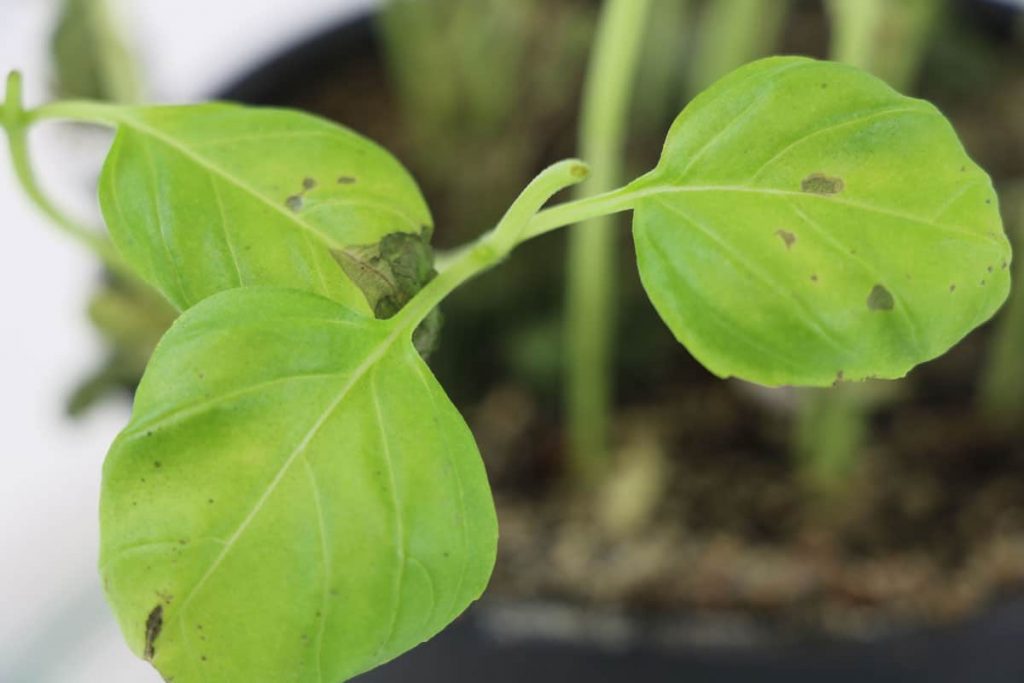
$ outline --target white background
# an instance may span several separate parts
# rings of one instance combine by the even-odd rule
[[[87,299],[99,273],[95,260],[42,219],[22,197],[11,172],[5,143],[0,142],[0,511],[0,683],[155,683],[161,679],[148,665],[135,659],[124,645],[103,600],[96,570],[98,533],[97,506],[101,462],[108,444],[128,418],[127,402],[110,401],[75,423],[63,418],[63,406],[71,389],[102,358],[102,348],[84,316]],[[132,40],[136,45],[150,100],[180,102],[202,99],[282,49],[374,3],[365,0],[119,0]],[[28,105],[47,99],[51,74],[46,51],[58,0],[0,0],[0,78],[14,68],[23,71]],[[87,219],[96,212],[90,186],[98,168],[104,142],[57,129],[34,141],[41,169],[69,209]]]

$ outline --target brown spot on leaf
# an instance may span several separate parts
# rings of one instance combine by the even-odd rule
[[[819,279],[817,274],[815,273],[810,275],[810,280],[813,282],[818,282]]]
[[[783,229],[779,229],[774,233],[781,238],[785,245],[787,249],[790,249],[796,241],[797,239],[794,233]]]
[[[311,177],[304,178],[302,183],[304,190],[311,190],[316,187],[317,184],[315,179]]]
[[[155,642],[161,632],[163,624],[163,606],[159,604],[152,609],[147,617],[145,627],[145,646],[144,655],[147,660],[152,661],[155,655]]]
[[[286,207],[293,212],[297,212],[301,210],[303,206],[303,198],[299,195],[292,195],[287,198],[285,202]]]
[[[842,178],[828,176],[819,172],[817,173],[812,173],[802,180],[801,185],[801,190],[810,193],[824,195],[831,195],[841,193],[845,186]]]
[[[957,286],[956,285],[955,283],[951,283],[949,287],[949,290],[951,293],[955,291]]]
[[[357,182],[357,179],[355,177],[348,175],[342,175],[337,178],[337,184],[348,185],[353,184]]]
[[[892,294],[882,284],[876,284],[872,289],[867,299],[867,306],[870,310],[879,311],[888,311],[894,308],[894,300]]]

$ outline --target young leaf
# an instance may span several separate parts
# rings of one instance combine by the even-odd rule
[[[139,389],[131,422],[114,443],[105,464],[101,506],[101,569],[108,596],[131,648],[175,681],[342,681],[389,659],[434,635],[482,593],[493,565],[497,534],[494,510],[482,463],[468,429],[399,326],[351,313],[336,303],[308,293],[260,287],[231,290],[211,297],[185,313],[161,341]]]
[[[673,123],[659,166],[629,188],[636,193],[634,231],[641,279],[657,310],[679,340],[712,372],[769,385],[828,385],[839,379],[898,378],[917,364],[940,355],[995,312],[1008,295],[1010,251],[989,177],[968,158],[947,120],[929,103],[901,96],[877,78],[847,66],[801,58],[769,58],[738,69],[696,98]]]
[[[322,294],[367,315],[371,309],[361,289],[344,274],[332,254],[344,254],[351,246],[373,244],[392,233],[409,233],[429,241],[432,223],[429,212],[413,179],[389,153],[360,135],[321,119],[294,111],[248,108],[221,103],[179,107],[120,108],[118,132],[99,182],[101,205],[115,243],[140,274],[183,310],[214,293],[239,286],[264,285],[286,286]]]

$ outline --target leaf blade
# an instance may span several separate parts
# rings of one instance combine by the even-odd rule
[[[250,680],[341,680],[385,661],[436,633],[481,593],[493,563],[496,530],[489,490],[472,436],[409,342],[387,323],[363,319],[318,296],[254,287],[218,294],[185,314],[160,345],[140,389],[133,422],[113,445],[105,467],[101,511],[103,572],[109,596],[133,650],[146,654],[144,621],[160,605],[163,627],[152,645],[154,663],[165,675]],[[211,392],[231,394],[225,401],[210,402]],[[235,359],[224,361],[226,349],[235,349]]]
[[[737,70],[694,100],[672,126],[659,167],[631,185],[638,197],[633,223],[641,277],[654,305],[678,339],[712,372],[765,384],[828,385],[839,379],[895,378],[942,353],[994,313],[1008,294],[1010,253],[988,176],[968,158],[946,119],[928,103],[901,96],[879,80],[846,66],[800,58],[769,58]]]
[[[391,233],[412,233],[428,239],[433,221],[412,178],[388,152],[353,132],[307,114],[285,110],[248,108],[223,103],[180,107],[142,107],[118,109],[119,129],[100,180],[100,203],[118,249],[173,303],[182,310],[211,294],[236,286],[264,285],[287,286],[323,294],[365,314],[370,311],[360,290],[340,272],[329,251],[374,242]]]

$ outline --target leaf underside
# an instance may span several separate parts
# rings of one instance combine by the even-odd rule
[[[429,238],[433,221],[414,180],[388,152],[352,131],[305,113],[215,103],[194,106],[122,108],[118,130],[100,180],[100,202],[113,239],[128,261],[172,303],[182,310],[219,291],[241,286],[286,286],[330,297],[361,313],[372,313],[362,291],[343,274],[331,252],[377,242],[390,233],[409,233]]]
[[[408,340],[389,323],[354,314],[334,302],[312,294],[273,288],[246,288],[217,294],[186,312],[162,340],[139,387],[132,421],[113,444],[105,465],[101,504],[101,571],[109,598],[132,650],[152,661],[165,677],[179,681],[342,681],[410,649],[443,628],[483,591],[495,559],[496,523],[486,475],[470,432]]]
[[[696,98],[672,125],[659,167],[631,185],[643,195],[635,206],[634,235],[642,281],[657,310],[680,341],[712,372],[769,385],[827,385],[843,379],[899,378],[917,364],[940,355],[995,312],[1008,295],[1010,253],[989,176],[968,158],[949,123],[931,104],[900,95],[878,79],[848,66],[802,58],[769,58],[736,70]]]

